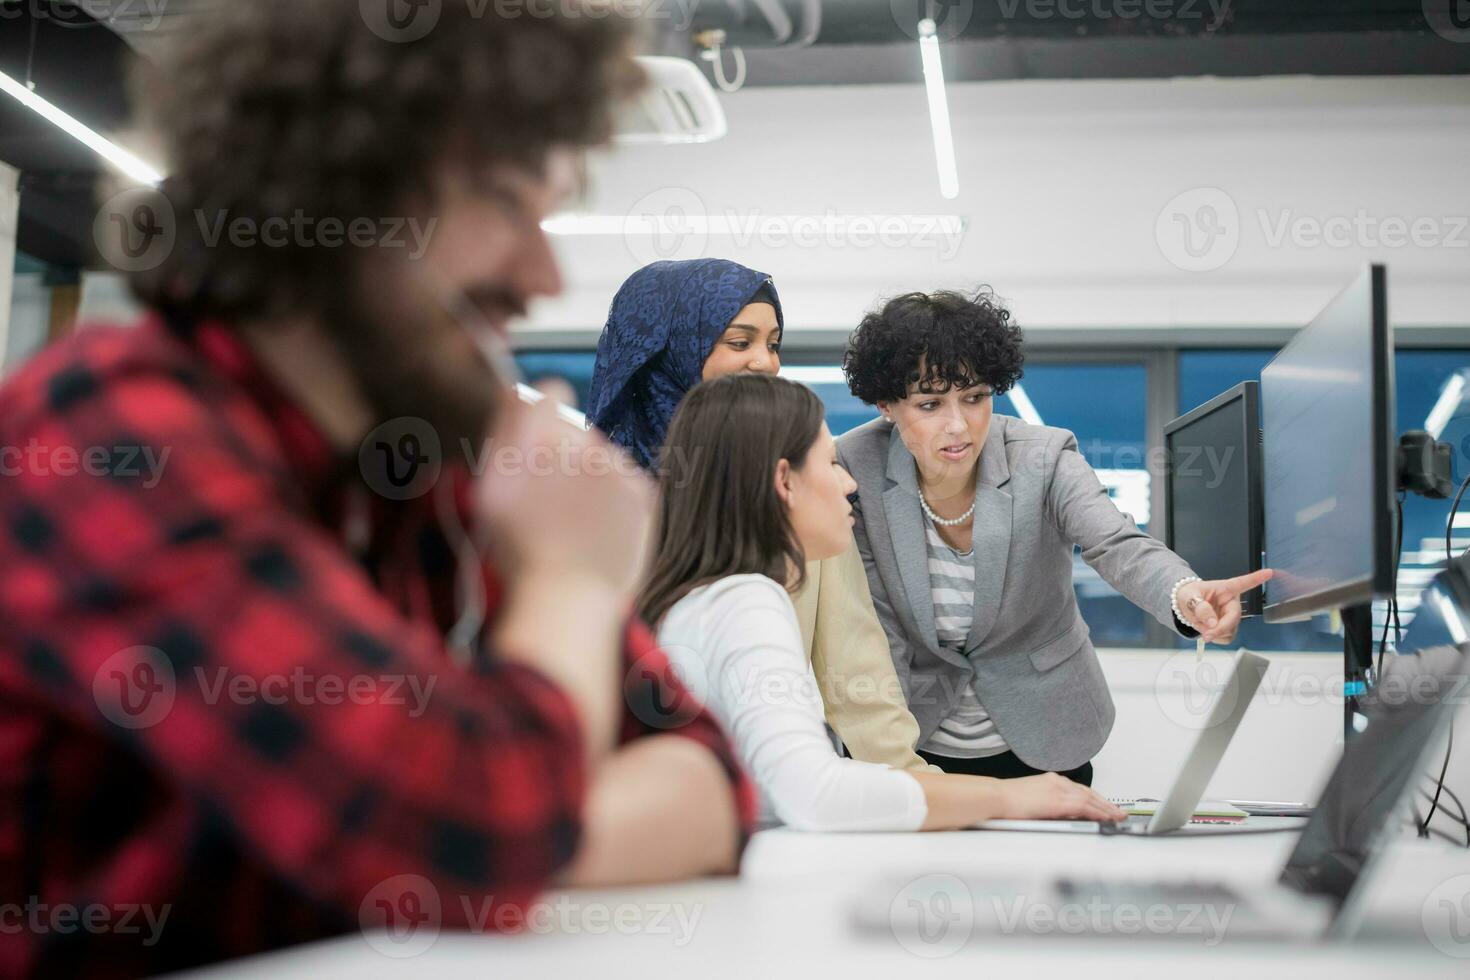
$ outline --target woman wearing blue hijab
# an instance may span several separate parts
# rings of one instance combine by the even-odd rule
[[[727,260],[658,261],[635,272],[618,291],[599,342],[589,396],[588,418],[648,470],[656,468],[670,422],[682,398],[702,380],[739,372],[777,374],[784,323],[779,298],[770,276]],[[794,598],[806,648],[821,691],[827,719],[854,758],[913,771],[931,768],[913,751],[919,732],[895,673],[885,635],[874,610],[865,570],[855,544],[843,556],[807,565],[806,585]]]
[[[725,259],[654,262],[634,273],[617,292],[599,343],[589,396],[588,418],[647,469],[654,470],[674,410],[690,389],[706,378],[746,370],[774,374],[779,368],[779,346],[784,325],[779,300],[769,276]]]

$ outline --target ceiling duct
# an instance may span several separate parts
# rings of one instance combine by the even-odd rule
[[[751,48],[800,48],[809,46],[817,40],[822,24],[822,0],[722,0],[718,2],[699,4],[694,20],[695,36],[707,32],[720,32],[720,43],[728,47]]]
[[[660,56],[644,56],[637,59],[649,78],[649,84],[640,96],[620,109],[615,124],[614,142],[635,145],[656,145],[709,142],[723,137],[727,130],[725,115],[715,92],[695,63],[684,58]]]

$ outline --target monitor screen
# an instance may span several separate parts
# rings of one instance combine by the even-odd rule
[[[1274,622],[1364,603],[1389,594],[1392,588],[1393,456],[1392,346],[1386,315],[1386,290],[1383,266],[1372,266],[1340,294],[1263,369],[1261,379],[1265,492],[1265,562],[1276,574],[1267,587],[1266,620]]]
[[[1170,549],[1187,561],[1195,573],[1207,580],[1227,579],[1261,569],[1262,527],[1259,407],[1257,382],[1244,382],[1169,424],[1164,429],[1168,477],[1168,513],[1166,543]],[[1257,588],[1241,597],[1243,616],[1261,613],[1262,590]]]

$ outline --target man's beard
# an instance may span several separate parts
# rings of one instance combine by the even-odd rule
[[[468,463],[478,458],[494,414],[498,392],[496,379],[477,354],[467,358],[452,356],[443,332],[458,329],[447,323],[386,310],[374,311],[364,302],[346,302],[325,316],[326,329],[358,382],[372,415],[371,428],[396,419],[421,418],[437,433],[445,464]],[[397,323],[389,321],[394,315],[403,317]]]

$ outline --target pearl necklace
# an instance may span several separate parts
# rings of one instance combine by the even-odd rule
[[[951,520],[941,518],[930,508],[921,491],[918,495],[922,511],[931,521],[940,526],[951,527],[966,523],[973,515],[976,506],[973,500],[969,509],[959,517]]]

